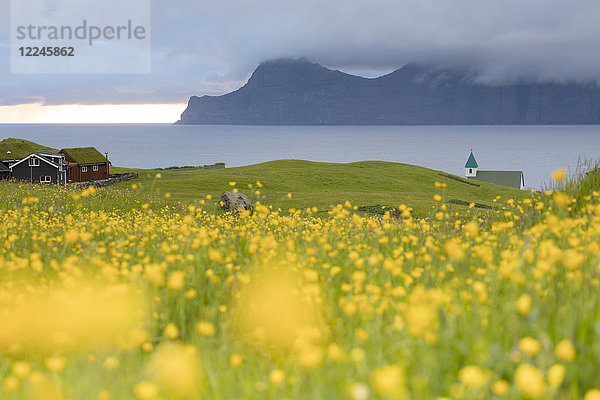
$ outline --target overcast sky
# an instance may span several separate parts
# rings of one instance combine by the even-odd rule
[[[483,80],[495,82],[525,78],[531,80],[600,80],[600,0],[306,0],[298,1],[270,0],[152,0],[152,74],[133,75],[11,75],[9,51],[10,39],[10,0],[0,0],[0,106],[37,102],[48,104],[163,103],[184,103],[191,95],[220,94],[236,89],[243,84],[260,61],[282,57],[305,57],[328,67],[370,76],[386,73],[411,61],[467,62],[477,68]]]

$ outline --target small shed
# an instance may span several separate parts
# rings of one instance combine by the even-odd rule
[[[64,154],[69,164],[69,168],[67,172],[67,180],[71,182],[82,182],[109,179],[109,162],[107,156],[103,155],[94,147],[82,147],[80,148],[66,148],[61,150],[60,153]]]

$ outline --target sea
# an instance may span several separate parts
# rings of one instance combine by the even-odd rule
[[[93,146],[103,153],[108,152],[112,165],[135,168],[150,168],[193,165],[207,165],[223,161],[229,168],[282,159],[295,159],[339,163],[347,163],[366,160],[378,160],[412,164],[464,176],[464,165],[472,149],[481,170],[523,170],[526,189],[543,189],[549,184],[551,172],[563,167],[573,174],[585,160],[600,160],[600,126],[579,125],[573,126],[370,126],[189,126],[162,124],[99,124],[91,125],[69,124],[0,124],[0,138],[22,138],[51,147],[60,148]]]

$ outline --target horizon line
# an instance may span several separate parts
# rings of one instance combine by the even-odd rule
[[[187,103],[143,103],[86,105],[81,104],[46,105],[39,103],[0,106],[0,124],[173,124],[180,119],[181,115],[187,106]]]

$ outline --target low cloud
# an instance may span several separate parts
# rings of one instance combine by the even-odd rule
[[[527,0],[494,0],[485,2],[473,0],[383,0],[376,2],[364,0],[348,0],[342,4],[336,0],[305,0],[301,2],[229,0],[218,2],[203,0],[153,0],[152,43],[152,74],[143,75],[10,75],[8,0],[0,0],[0,52],[5,55],[0,60],[0,104],[16,104],[41,100],[49,104],[149,103],[183,102],[191,95],[222,94],[240,87],[260,61],[268,59],[303,56],[326,66],[370,76],[386,73],[411,61],[435,62],[447,65],[469,66],[477,71],[482,82],[500,83],[520,80],[600,82],[600,54],[597,50],[597,41],[600,36],[600,3],[596,0],[567,1]]]

